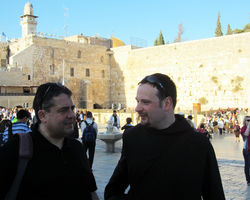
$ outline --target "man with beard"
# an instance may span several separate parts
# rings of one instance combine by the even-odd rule
[[[157,73],[146,77],[139,83],[136,97],[137,105],[135,110],[139,115],[141,119],[141,123],[126,131],[123,136],[123,145],[121,157],[108,184],[105,189],[105,199],[204,199],[225,199],[216,157],[212,146],[205,136],[193,130],[184,117],[173,113],[176,103],[176,87],[173,81],[167,75]],[[129,185],[129,189],[127,194],[124,193]]]
[[[95,192],[97,188],[95,180],[88,163],[84,149],[80,142],[74,139],[68,138],[73,132],[76,121],[74,110],[75,106],[72,100],[72,92],[65,86],[55,83],[47,83],[39,86],[33,102],[33,106],[37,120],[31,133],[30,133],[33,143],[33,156],[28,163],[17,194],[16,199],[91,199],[91,197],[98,198]],[[0,186],[1,190],[0,199],[4,199],[16,175],[16,171],[18,163],[19,137],[14,137],[6,143],[0,149],[0,172],[0,180],[1,178]]]

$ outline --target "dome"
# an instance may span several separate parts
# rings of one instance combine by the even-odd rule
[[[33,15],[33,5],[29,2],[25,4],[24,11],[24,15]]]
[[[113,47],[125,46],[124,42],[121,40],[117,38],[113,37],[109,39],[113,40],[112,41],[113,45]]]

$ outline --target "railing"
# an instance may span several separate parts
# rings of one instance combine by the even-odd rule
[[[35,93],[0,93],[0,96],[35,96]]]

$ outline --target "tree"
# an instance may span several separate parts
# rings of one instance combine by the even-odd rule
[[[235,34],[244,33],[244,29],[240,29],[236,28],[238,29],[233,30],[234,35]]]
[[[215,37],[223,36],[221,25],[220,19],[221,15],[220,17],[220,11],[219,11],[217,19],[217,25],[215,31]]]
[[[162,30],[161,30],[159,35],[158,44],[159,45],[164,45],[165,43],[164,38],[162,32]]]
[[[158,36],[154,42],[154,46],[160,45],[164,45],[165,43],[164,38],[162,32],[162,31],[161,29],[159,36],[159,38]]]
[[[185,28],[183,26],[182,21],[178,26],[178,30],[179,28],[177,36],[175,38],[174,42],[181,42],[182,40],[182,36],[185,30]]]
[[[249,23],[245,25],[244,28],[244,32],[250,32],[250,23]]]
[[[228,24],[227,28],[227,32],[226,35],[232,35],[233,32],[229,24]]]
[[[157,46],[158,44],[158,36],[157,36],[155,41],[154,42],[154,46]]]

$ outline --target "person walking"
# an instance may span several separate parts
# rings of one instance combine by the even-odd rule
[[[89,110],[86,114],[86,120],[82,122],[81,126],[82,136],[82,141],[86,154],[88,150],[88,159],[91,170],[92,169],[94,157],[95,152],[96,140],[98,131],[98,127],[96,123],[93,120],[93,116],[91,112]]]
[[[247,183],[248,186],[250,186],[250,174],[249,176],[250,168],[250,140],[249,136],[250,128],[250,116],[245,116],[243,120],[243,127],[241,129],[241,134],[243,138],[244,143],[243,148],[243,155],[245,163],[244,170]]]
[[[145,77],[139,83],[136,97],[137,105],[135,110],[139,115],[141,119],[141,123],[132,128],[128,129],[123,135],[123,144],[121,157],[105,189],[104,199],[166,199],[225,199],[216,157],[212,145],[204,135],[197,132],[191,127],[183,116],[174,113],[177,97],[175,83],[166,75],[157,73]],[[124,193],[129,185],[128,194]]]

